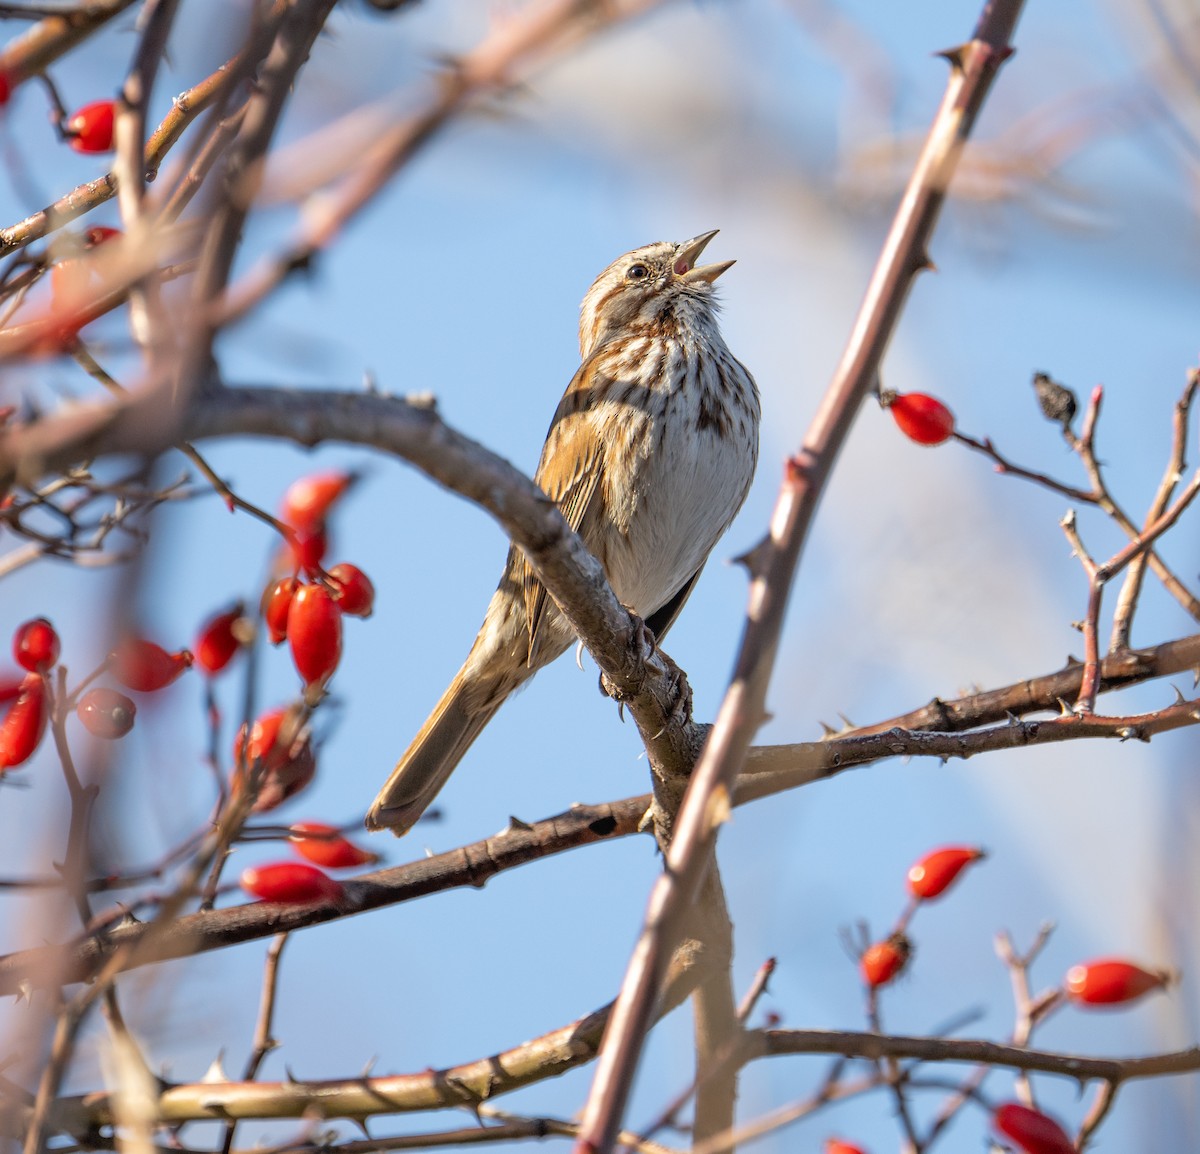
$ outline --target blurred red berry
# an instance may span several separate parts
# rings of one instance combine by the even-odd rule
[[[209,619],[203,627],[193,646],[196,663],[209,675],[214,675],[224,669],[241,648],[244,627],[239,626],[244,614],[244,605],[239,601],[233,608]]]
[[[121,230],[107,226],[91,226],[83,233],[86,247],[93,248],[122,235]]]
[[[95,736],[110,740],[118,739],[126,735],[133,727],[136,714],[136,706],[130,698],[110,688],[98,687],[90,690],[82,697],[76,708],[77,715],[86,728]]]
[[[342,638],[342,612],[327,589],[321,585],[304,585],[296,590],[289,609],[287,629],[289,643],[295,665],[307,685],[312,686],[328,680],[335,670],[340,659]]]
[[[258,791],[252,810],[257,813],[266,812],[273,809],[311,783],[316,771],[316,761],[308,729],[303,723],[301,714],[294,707],[272,709],[261,714],[249,728],[248,741],[246,725],[241,727],[234,744],[234,790],[243,789],[244,774],[258,768]]]
[[[285,492],[280,509],[280,518],[300,533],[312,534],[322,528],[332,506],[358,478],[355,473],[340,471],[332,471],[307,475],[294,481]]]
[[[373,610],[375,591],[372,581],[356,566],[349,563],[339,563],[328,570],[328,576],[333,586],[334,599],[345,614],[364,618],[370,616]]]
[[[865,1148],[838,1138],[826,1138],[823,1148],[823,1154],[866,1154]]]
[[[345,892],[340,884],[312,865],[293,862],[282,862],[244,869],[240,881],[242,888],[251,895],[265,901],[293,904],[305,904],[319,902],[341,902]]]
[[[154,643],[143,638],[129,637],[119,643],[110,656],[113,675],[126,687],[141,692],[153,692],[166,687],[176,680],[193,662],[193,655],[186,649],[171,653]]]
[[[62,310],[74,307],[80,303],[79,299],[86,293],[94,271],[91,262],[77,256],[56,261],[50,268],[50,280],[53,303],[56,310]]]
[[[0,705],[6,704],[19,696],[25,684],[25,674],[13,673],[0,675]]]
[[[66,120],[64,126],[71,148],[82,153],[102,153],[112,150],[115,113],[115,101],[103,100],[90,103],[81,107]]]
[[[878,988],[891,982],[904,970],[912,954],[912,945],[903,933],[897,933],[884,940],[872,944],[865,949],[860,959],[860,971],[864,981],[870,988]]]
[[[311,531],[295,531],[286,549],[289,567],[294,570],[302,570],[308,573],[315,573],[320,567],[328,550],[329,540],[327,531],[323,526]]]
[[[10,100],[14,87],[10,75],[4,71],[0,71],[0,106],[6,105]]]
[[[29,673],[24,679],[21,690],[0,725],[0,771],[21,765],[31,757],[43,736],[49,717],[49,701],[44,680],[39,674]]]
[[[351,868],[380,861],[378,855],[361,848],[342,836],[336,827],[325,823],[306,821],[293,823],[291,828],[294,832],[290,839],[297,853],[311,861],[327,868]]]
[[[1117,1006],[1132,1003],[1152,991],[1167,988],[1172,976],[1168,971],[1150,971],[1122,959],[1109,958],[1096,960],[1071,967],[1066,976],[1065,987],[1069,998],[1077,1004],[1089,1006]]]
[[[896,394],[889,407],[900,430],[912,440],[922,445],[937,445],[948,439],[954,431],[954,418],[952,413],[940,400],[922,393]]]
[[[57,662],[60,651],[60,640],[52,624],[46,618],[34,618],[20,625],[14,633],[13,644],[14,657],[19,665],[31,672],[44,672]]]
[[[997,1107],[992,1116],[992,1126],[995,1131],[1015,1143],[1027,1154],[1076,1154],[1077,1148],[1060,1125],[1050,1117],[1032,1108],[1016,1102],[1010,1102]]]
[[[908,890],[913,897],[923,900],[929,900],[940,896],[949,888],[966,866],[985,857],[985,851],[975,847],[952,846],[931,851],[916,862],[909,870],[907,876]]]
[[[262,611],[271,644],[277,645],[286,639],[288,616],[292,600],[300,583],[293,577],[287,577],[280,580],[270,587],[263,598]]]

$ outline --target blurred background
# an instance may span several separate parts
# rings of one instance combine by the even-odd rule
[[[220,338],[219,357],[228,382],[357,389],[367,373],[387,392],[436,394],[444,419],[531,472],[559,396],[578,364],[577,304],[598,271],[633,246],[720,228],[709,257],[738,263],[721,281],[724,335],[762,389],[764,419],[759,474],[743,512],[717,550],[666,648],[690,676],[698,718],[713,717],[732,665],[747,594],[743,570],[725,563],[763,535],[786,455],[797,446],[836,363],[912,159],[942,94],[947,67],[932,54],[967,39],[979,8],[963,0],[884,6],[865,0],[664,4],[584,43],[434,139],[314,266]],[[937,273],[919,278],[882,373],[886,388],[939,395],[965,431],[1073,485],[1087,480],[1035,403],[1029,377],[1046,370],[1085,396],[1106,387],[1097,445],[1113,490],[1137,522],[1168,464],[1172,409],[1197,354],[1200,13],[1188,2],[1030,3],[931,247]],[[1072,743],[962,762],[890,761],[737,810],[719,852],[735,926],[739,991],[769,955],[780,963],[762,1006],[791,1027],[864,1028],[864,994],[839,932],[864,918],[879,936],[901,910],[905,870],[925,850],[947,842],[985,845],[991,858],[914,922],[915,964],[882,1001],[885,1030],[928,1034],[973,1013],[962,1035],[1006,1039],[1014,1019],[1008,978],[992,947],[1002,928],[1024,949],[1046,921],[1057,927],[1033,974],[1041,990],[1082,959],[1112,953],[1183,971],[1182,987],[1120,1014],[1060,1013],[1034,1039],[1039,1047],[1115,1057],[1193,1044],[1197,1029],[1196,732],[1184,729],[1150,744]],[[1087,583],[1058,526],[1068,503],[955,446],[917,447],[872,402],[863,411],[827,493],[795,589],[761,742],[815,740],[823,722],[871,723],[929,701],[1053,671],[1079,652]],[[659,864],[651,841],[639,837],[508,872],[480,892],[454,892],[294,935],[283,957],[277,1036],[263,1079],[416,1071],[488,1055],[589,1012],[615,995]],[[203,448],[240,495],[272,509],[292,478],[320,468],[364,469],[365,480],[342,505],[330,557],[360,564],[379,589],[375,616],[347,624],[345,657],[316,725],[323,739],[317,783],[278,816],[355,822],[465,656],[500,571],[507,542],[490,518],[398,462],[333,445],[316,452],[234,439]],[[439,798],[444,819],[373,847],[396,864],[563,810],[647,789],[636,731],[567,656],[502,709]],[[435,64],[474,45],[516,4],[426,2],[387,17],[346,4],[302,72],[268,188],[315,159],[309,135],[368,103],[402,116],[428,98]],[[143,708],[110,773],[96,840],[116,868],[154,859],[203,822],[212,802],[201,678],[192,675]],[[220,1053],[235,1075],[250,1045],[266,942],[132,973],[121,982],[130,1023],[168,1079],[197,1080]],[[136,616],[164,646],[186,645],[205,615],[259,591],[274,541],[268,529],[212,496],[163,510],[144,558]],[[25,84],[4,111],[0,219],[9,224],[107,169],[55,140],[43,91]],[[73,670],[101,657],[119,574],[45,561],[6,578],[7,617],[52,616]],[[0,804],[5,878],[47,873],[63,853],[65,790],[48,744]],[[1182,1150],[1200,1146],[1194,1078],[1128,1084],[1101,1135],[1101,1149]],[[236,49],[246,3],[183,4],[150,119]],[[759,1150],[815,1150],[835,1131],[877,1152],[899,1146],[891,1099],[881,1092],[833,1107],[757,1144]],[[130,12],[51,70],[69,107],[114,94],[137,42]],[[684,1011],[654,1031],[627,1123],[637,1128],[691,1079],[691,1022]],[[825,1060],[760,1061],[743,1076],[742,1120],[810,1094]],[[64,360],[11,369],[0,388],[50,404],[93,387]],[[4,950],[65,936],[72,921],[47,922],[43,897],[3,894]],[[1149,578],[1132,641],[1142,647],[1194,632],[1197,626]],[[574,1115],[591,1081],[590,1067],[498,1103],[529,1114]],[[253,215],[239,271],[292,236],[299,208],[284,197]],[[286,651],[259,658],[254,693],[263,707],[289,700],[298,683]],[[133,363],[128,333],[117,315],[88,329],[89,348],[114,373]],[[51,1008],[35,998],[0,1010],[5,1036],[32,1070],[29,1024]],[[1074,1129],[1089,1104],[1065,1079],[1038,1078],[1039,1102]],[[1166,560],[1194,588],[1199,557],[1193,513],[1161,547]],[[1104,712],[1153,710],[1174,700],[1164,682],[1100,701]],[[1079,509],[1083,539],[1100,559],[1123,543],[1102,515]],[[227,750],[245,692],[244,669],[219,682]],[[942,1146],[982,1149],[985,1114],[968,1107]],[[86,1045],[68,1083],[75,1092],[103,1084],[96,1048]],[[376,1121],[372,1135],[445,1126],[445,1118]],[[260,843],[239,848],[227,873],[283,854]],[[247,1125],[238,1140],[283,1141],[295,1124]],[[1011,1076],[998,1070],[984,1087],[996,1100],[1011,1097]],[[934,1090],[915,1099],[924,1119],[944,1101]],[[187,470],[180,456],[158,463],[162,479]],[[87,223],[117,224],[113,203]]]

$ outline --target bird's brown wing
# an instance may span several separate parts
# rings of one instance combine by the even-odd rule
[[[558,506],[568,525],[589,543],[591,535],[587,530],[601,515],[602,498],[597,495],[604,464],[604,446],[587,414],[603,385],[591,370],[595,358],[591,358],[580,367],[560,402],[546,439],[534,479]],[[520,570],[527,616],[530,659],[546,606],[547,592],[522,554]]]

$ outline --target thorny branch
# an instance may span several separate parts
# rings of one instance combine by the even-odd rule
[[[662,978],[681,921],[711,862],[718,830],[753,736],[764,715],[766,694],[790,588],[821,491],[860,404],[877,381],[879,366],[916,273],[929,266],[928,245],[960,153],[997,70],[1011,51],[1009,44],[1021,7],[1020,0],[998,1],[987,6],[970,42],[949,54],[952,69],[950,82],[887,239],[842,360],[799,454],[789,462],[768,535],[751,560],[752,583],[746,629],[729,689],[696,766],[677,821],[664,872],[652,891],[643,930],[631,959],[585,1109],[582,1136],[576,1148],[583,1154],[612,1150]]]
[[[410,1074],[315,1081],[259,1082],[205,1082],[164,1086],[155,1102],[157,1117],[165,1125],[204,1119],[299,1118],[316,1104],[324,1118],[361,1118],[475,1104],[572,1069],[593,1059],[610,1012],[608,1007],[505,1052],[453,1067]],[[823,1055],[874,1062],[890,1059],[952,1064],[975,1064],[1056,1075],[1078,1082],[1099,1081],[1116,1086],[1132,1080],[1200,1071],[1200,1047],[1145,1057],[1089,1057],[974,1039],[888,1035],[852,1031],[767,1029],[746,1031],[737,1056],[738,1065],[780,1056]],[[79,1134],[114,1124],[113,1095],[96,1093],[59,1099],[50,1118],[56,1131]],[[21,1124],[28,1107],[11,1103],[0,1107],[0,1130],[10,1133]],[[671,991],[672,1004],[678,1004],[687,988],[687,981]],[[822,1101],[843,1096],[825,1092]],[[880,1084],[872,1078],[867,1088]]]
[[[1099,737],[1122,740],[1143,736],[1142,724],[1163,729],[1194,722],[1195,704],[1181,703],[1142,718],[1083,717],[1061,709],[1060,703],[1078,691],[1082,669],[1078,664],[1060,672],[947,703],[941,702],[875,727],[865,727],[816,742],[752,748],[737,784],[735,804],[744,804],[885,758],[913,756],[961,757],[1044,742]],[[604,805],[580,806],[544,821],[514,824],[499,835],[430,857],[362,875],[346,884],[347,898],[344,906],[288,907],[260,902],[188,915],[157,935],[153,949],[140,950],[136,963],[142,965],[250,941],[459,887],[481,888],[492,876],[556,853],[635,834],[651,801],[647,794]],[[146,926],[124,923],[73,944],[40,947],[0,957],[0,996],[17,993],[25,983],[90,981],[111,948],[142,939]],[[1103,688],[1114,689],[1200,667],[1200,634],[1139,653],[1107,659],[1102,665]],[[1013,723],[1007,716],[1048,710],[1060,714],[1052,719]],[[106,888],[106,879],[97,879],[87,887],[94,893]],[[157,876],[166,862],[147,868],[149,876]]]
[[[213,107],[212,129],[195,147],[162,212],[170,223],[215,170],[233,191],[221,201],[195,276],[200,306],[185,371],[184,408],[142,394],[0,433],[0,473],[30,478],[23,464],[62,468],[94,453],[161,453],[181,437],[257,432],[312,444],[327,438],[371,443],[411,460],[436,479],[488,507],[530,557],[604,667],[615,666],[654,759],[672,769],[690,768],[709,729],[672,716],[682,674],[661,653],[629,653],[629,621],[595,564],[529,481],[447,428],[427,409],[388,398],[296,397],[278,390],[225,390],[209,369],[214,332],[255,305],[322,247],[444,123],[511,84],[574,36],[580,19],[621,20],[650,5],[556,0],[503,25],[473,53],[445,69],[430,103],[416,116],[395,126],[305,222],[297,242],[229,287],[229,269],[286,93],[332,4],[273,4],[263,47],[283,28],[254,92],[240,105],[231,91],[261,59],[250,48],[183,97],[143,149],[150,174],[198,113]],[[818,425],[789,469],[771,538],[751,557],[752,598],[764,630],[749,629],[738,674],[707,750],[684,838],[672,848],[656,958],[644,970],[647,1000],[634,1027],[615,1036],[626,1045],[625,1067],[596,1080],[602,1093],[584,1123],[522,1133],[582,1135],[580,1149],[604,1149],[617,1137],[621,1102],[678,922],[668,914],[703,882],[720,889],[714,865],[704,868],[740,762],[760,717],[781,606],[815,498],[858,400],[870,381],[911,280],[927,261],[926,245],[956,153],[1003,54],[1020,4],[995,3],[971,43],[951,54],[953,87],[934,128],[948,130],[923,161],[905,204],[915,230],[895,234],[868,295],[864,319]],[[1094,450],[1097,392],[1077,448],[1094,485],[1090,491],[1056,487],[1106,509],[1133,542],[1103,565],[1082,554],[1092,593],[1083,666],[949,704],[939,701],[909,716],[802,746],[751,749],[736,787],[738,803],[892,755],[966,757],[994,749],[1084,737],[1139,738],[1198,721],[1195,701],[1131,717],[1097,717],[1092,710],[1100,690],[1200,666],[1195,637],[1135,654],[1125,648],[1143,566],[1150,565],[1172,591],[1183,588],[1151,547],[1195,497],[1200,475],[1170,504],[1182,475],[1193,376],[1179,410],[1172,463],[1140,533],[1110,499]],[[188,877],[148,927],[123,926],[61,946],[0,958],[0,988],[19,989],[35,970],[47,985],[98,977],[95,985],[66,1005],[35,1106],[0,1110],[10,1123],[19,1116],[32,1149],[52,1125],[79,1133],[121,1121],[111,1100],[56,1098],[75,1030],[97,997],[111,998],[113,976],[127,968],[347,915],[455,885],[479,885],[490,874],[563,849],[633,833],[649,799],[636,798],[505,834],[439,858],[354,880],[346,908],[237,907],[178,918],[198,879],[195,863],[220,853],[241,823],[236,813],[201,848]],[[1166,1068],[954,1041],[806,1031],[749,1031],[732,1021],[699,1043],[707,1066],[696,1082],[703,1096],[719,1081],[725,1102],[696,1132],[713,1151],[731,1146],[733,1070],[746,1060],[786,1052],[826,1053],[883,1061],[974,1061],[1104,1080],[1082,1137],[1101,1121],[1123,1079],[1197,1067],[1193,1050],[1159,1057]],[[269,963],[254,1054],[241,1083],[224,1088],[235,1108],[267,1112],[231,1114],[212,1088],[169,1087],[154,1108],[175,1093],[176,1118],[223,1117],[228,1151],[238,1117],[297,1116],[329,1088],[324,1105],[356,1116],[407,1108],[390,1099],[396,1080],[359,1078],[342,1084],[251,1085],[270,1042],[275,970]],[[118,131],[120,183],[104,177],[0,235],[9,246],[25,245],[111,196],[121,182],[125,222],[135,234],[148,214],[140,192],[144,101],[174,4],[147,4],[161,24],[145,32],[137,84],[124,95],[129,125]],[[90,3],[67,17],[49,16],[2,54],[10,79],[35,73],[128,3]],[[104,306],[133,301],[135,312],[146,310],[140,294],[175,241],[161,233],[140,266],[127,261]],[[607,1010],[573,1025],[564,1051],[529,1075],[531,1081],[593,1057]],[[1100,588],[1126,566],[1130,573],[1114,623],[1113,657],[1102,660],[1097,639]],[[455,1069],[437,1087],[437,1105],[467,1104],[511,1086],[473,1085]],[[1047,720],[1016,721],[1016,714],[1049,709],[1077,693],[1082,709]],[[1051,479],[1010,464],[988,443],[959,438],[1013,472],[1056,488]],[[86,917],[89,894],[103,888],[74,870],[69,881]],[[27,352],[43,334],[9,333],[9,352]],[[128,1040],[114,1002],[109,1004],[116,1033]],[[837,1072],[814,1101],[834,1097]],[[652,1145],[622,1134],[620,1140],[643,1150]],[[732,1018],[727,990],[717,1013]]]

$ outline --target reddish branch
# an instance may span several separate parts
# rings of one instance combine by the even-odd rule
[[[690,782],[676,825],[664,872],[652,891],[643,930],[631,959],[595,1075],[577,1148],[582,1152],[612,1150],[670,954],[683,921],[711,861],[719,826],[754,733],[764,717],[766,694],[792,581],[820,494],[861,403],[876,383],[880,364],[916,274],[929,266],[928,245],[960,154],[997,70],[1011,52],[1009,44],[1021,6],[1020,0],[989,2],[970,42],[948,54],[952,67],[950,82],[885,244],[846,350],[799,454],[789,462],[768,535],[750,560],[753,577],[746,629],[730,686]]]

